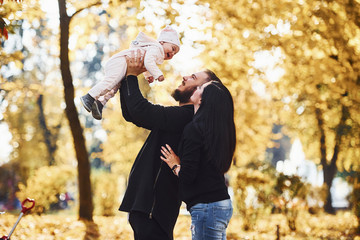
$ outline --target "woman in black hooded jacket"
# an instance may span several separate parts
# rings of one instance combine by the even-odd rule
[[[175,175],[179,176],[180,198],[186,203],[187,208],[191,215],[192,223],[191,227],[193,240],[204,239],[226,239],[226,229],[232,214],[232,204],[228,193],[224,175],[229,169],[231,164],[236,144],[233,101],[231,95],[226,87],[220,83],[212,81],[201,86],[195,91],[191,98],[194,105],[195,114],[193,120],[185,127],[179,147],[179,157],[177,157],[169,145],[163,146],[161,150],[162,154],[161,159],[167,163]]]

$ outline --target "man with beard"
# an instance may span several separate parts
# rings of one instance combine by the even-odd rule
[[[176,152],[185,125],[191,121],[194,113],[194,108],[190,100],[191,95],[197,87],[211,80],[220,81],[212,71],[208,70],[195,73],[189,76],[184,76],[181,84],[172,94],[175,100],[179,102],[179,106],[164,106],[153,104],[143,97],[139,88],[137,76],[145,70],[140,54],[137,54],[138,57],[127,57],[127,74],[121,85],[120,94],[122,113],[126,121],[131,122],[138,126],[151,130],[151,131],[135,160],[129,175],[128,184],[124,197],[119,209],[121,211],[129,212],[129,221],[134,233],[135,240],[173,240],[173,230],[178,216],[181,203],[178,197],[178,179],[167,165],[163,163],[160,158],[161,152],[160,153],[161,146],[167,144],[171,145]]]

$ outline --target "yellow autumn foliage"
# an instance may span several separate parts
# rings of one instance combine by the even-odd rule
[[[59,202],[59,196],[60,194],[68,192],[70,187],[68,186],[74,186],[75,182],[75,173],[74,168],[64,165],[60,166],[42,167],[36,170],[34,174],[27,180],[26,184],[20,183],[19,186],[19,192],[17,192],[17,198],[21,200],[28,198],[35,199],[36,203],[33,212],[41,214],[49,210],[51,204]]]
[[[48,215],[38,216],[31,214],[23,218],[14,232],[12,239],[17,240],[29,239],[58,240],[63,240],[67,239],[80,240],[108,239],[117,240],[126,240],[133,239],[133,234],[125,214],[112,217],[94,217],[94,222],[79,221],[75,216],[57,215]],[[276,214],[269,216],[261,216],[254,230],[248,231],[241,230],[242,220],[238,215],[234,215],[230,221],[227,231],[227,240],[251,239],[262,240],[271,240],[276,239],[276,233],[277,225],[279,225],[279,233],[281,239],[294,240],[300,240],[307,239],[311,240],[322,239],[337,239],[341,240],[352,239],[360,240],[351,230],[354,226],[356,221],[354,216],[346,212],[335,215],[330,215],[322,214],[315,216],[303,213],[301,213],[300,224],[300,231],[291,233],[287,227],[286,220],[282,215]],[[181,215],[179,217],[174,230],[174,239],[191,240],[191,236],[190,225],[191,221],[190,217]],[[8,234],[16,220],[17,216],[6,213],[0,216],[0,232],[3,236]]]

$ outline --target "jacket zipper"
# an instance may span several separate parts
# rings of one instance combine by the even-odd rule
[[[140,159],[143,153],[144,149],[145,149],[148,142],[146,140],[145,144],[142,149],[139,155],[139,158],[137,159]],[[130,173],[128,178],[129,180],[134,170],[134,168],[133,168]]]
[[[149,219],[152,219],[152,215],[155,205],[156,202],[155,189],[158,178],[160,174],[163,162],[163,160],[160,165],[159,169],[157,173],[157,175],[154,182],[153,186],[154,196],[152,207],[149,215]]]
[[[160,167],[158,171],[157,175],[154,182],[153,189],[154,190],[160,173],[161,171],[161,167],[163,163],[164,162],[161,162]],[[152,213],[155,206],[156,198],[154,194],[154,197],[152,207],[149,215],[149,219],[152,219]],[[130,91],[128,83],[128,79],[126,77],[125,80],[127,83],[127,93],[129,97],[130,95]],[[144,150],[146,148],[147,142],[146,142],[139,156],[139,158],[141,157]],[[132,174],[134,169],[133,168],[129,175],[129,180]]]
[[[128,80],[126,76],[125,80],[127,84],[126,83],[127,88],[127,92],[128,96],[130,96],[130,92],[128,84]]]

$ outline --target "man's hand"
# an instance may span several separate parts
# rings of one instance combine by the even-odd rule
[[[131,75],[137,76],[142,73],[146,71],[146,69],[144,66],[144,59],[141,55],[141,54],[140,50],[137,50],[136,55],[136,57],[134,57],[134,51],[131,52],[130,57],[129,56],[125,56],[126,58],[127,67],[127,71],[126,76]]]

